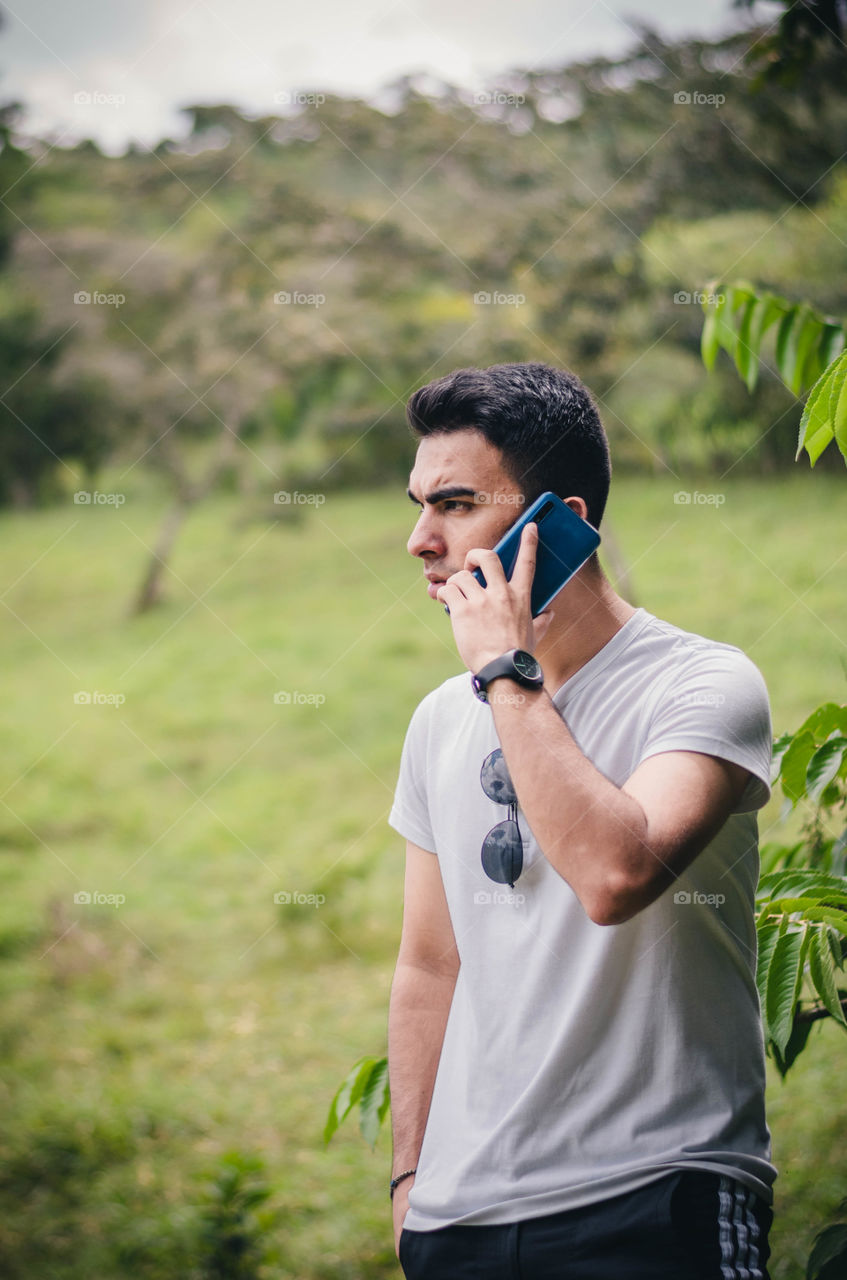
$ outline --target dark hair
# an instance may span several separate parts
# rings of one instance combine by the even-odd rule
[[[530,502],[547,489],[564,498],[578,495],[586,501],[588,522],[599,527],[607,501],[611,472],[608,442],[596,408],[587,388],[573,373],[538,363],[519,363],[457,370],[417,390],[407,404],[407,419],[414,432],[421,437],[462,429],[477,429],[501,451],[505,468]]]

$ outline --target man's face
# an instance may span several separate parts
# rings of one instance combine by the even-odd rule
[[[488,442],[480,431],[468,428],[427,436],[420,442],[409,482],[408,495],[422,511],[407,544],[409,554],[422,558],[430,597],[434,598],[439,585],[463,567],[467,551],[474,547],[491,548],[522,513],[524,498],[522,491],[506,472],[500,450]]]

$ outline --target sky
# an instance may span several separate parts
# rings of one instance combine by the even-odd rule
[[[145,146],[186,133],[186,121],[178,107],[190,103],[230,103],[253,115],[278,114],[287,96],[313,91],[371,96],[401,75],[424,72],[472,90],[482,89],[499,71],[562,64],[587,56],[620,53],[632,44],[639,21],[667,36],[718,36],[745,22],[728,0],[700,0],[690,7],[673,0],[397,0],[153,0],[0,0],[5,19],[0,35],[0,101],[18,100],[25,105],[24,130],[66,145],[90,136],[108,151],[121,151],[131,139]],[[779,11],[775,3],[758,4],[755,16],[766,21]]]

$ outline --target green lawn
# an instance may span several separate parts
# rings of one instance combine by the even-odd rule
[[[127,613],[163,510],[139,480],[122,508],[71,505],[2,518],[4,632],[3,806],[0,810],[0,967],[3,1052],[0,1271],[12,1279],[169,1280],[206,1274],[197,1268],[198,1206],[227,1151],[262,1157],[278,1220],[267,1236],[279,1255],[266,1274],[277,1280],[399,1276],[389,1236],[387,1136],[372,1153],[350,1126],[324,1150],[321,1133],[329,1097],[356,1057],[384,1050],[387,997],[400,924],[401,843],[385,823],[407,718],[424,692],[459,668],[445,614],[429,600],[403,547],[414,515],[405,497],[393,493],[335,496],[290,524],[250,519],[240,498],[217,498],[192,516],[176,549],[164,606],[138,620]],[[847,516],[842,480],[799,470],[786,480],[754,483],[700,482],[723,503],[674,503],[679,481],[622,477],[614,482],[610,525],[631,566],[637,603],[685,627],[743,646],[762,669],[771,690],[776,732],[792,728],[821,700],[844,697],[843,587]],[[816,1030],[807,1059],[770,1091],[775,1157],[781,1168],[773,1277],[800,1278],[812,1231],[846,1192],[843,1034],[831,1026]],[[323,904],[273,902],[279,892],[323,895]],[[778,803],[762,813],[762,832],[777,839]],[[125,897],[121,904],[74,902],[79,892]]]

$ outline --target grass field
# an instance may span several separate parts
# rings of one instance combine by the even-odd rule
[[[407,718],[426,691],[459,668],[445,614],[428,599],[404,547],[413,515],[406,498],[390,493],[335,496],[288,524],[249,519],[241,499],[221,497],[196,511],[176,548],[164,606],[139,619],[127,613],[163,510],[140,482],[123,506],[67,506],[2,518],[4,669],[3,806],[0,810],[0,968],[3,1053],[0,1272],[12,1280],[166,1280],[207,1276],[199,1260],[203,1205],[229,1151],[262,1158],[275,1217],[265,1236],[277,1255],[263,1274],[283,1280],[400,1276],[389,1237],[387,1137],[372,1152],[349,1127],[325,1150],[320,1135],[330,1096],[356,1057],[384,1051],[387,997],[400,926],[402,851],[386,820]],[[800,471],[780,482],[702,482],[724,502],[674,503],[678,482],[623,477],[614,485],[610,525],[632,568],[636,602],[681,626],[745,647],[769,681],[777,733],[795,726],[820,701],[845,698],[844,569],[847,523],[843,481]],[[779,1181],[772,1275],[799,1280],[812,1234],[847,1190],[844,1034],[825,1025],[787,1082],[770,1085],[770,1111]],[[774,800],[760,817],[763,839],[781,837]],[[323,896],[323,904],[273,902],[278,893]]]

